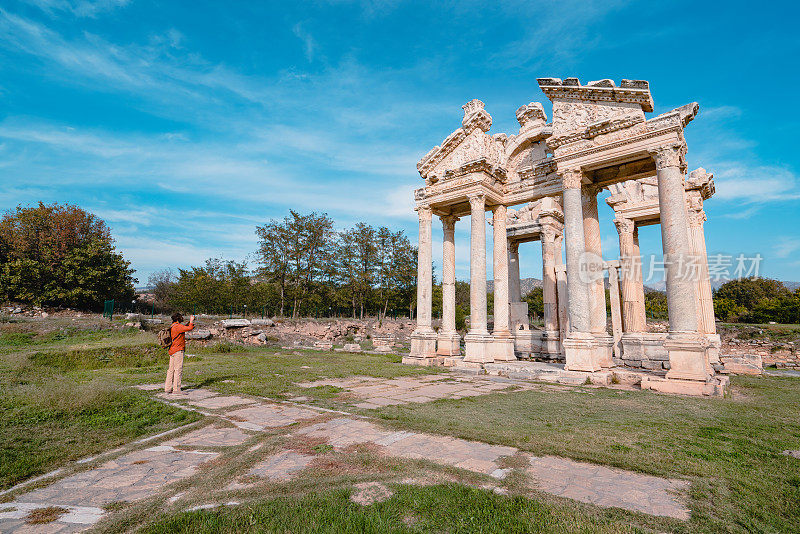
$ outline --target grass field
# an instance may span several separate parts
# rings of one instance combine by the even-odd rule
[[[242,506],[178,514],[165,513],[158,502],[130,508],[128,522],[107,529],[118,531],[146,522],[146,532],[475,532],[624,532],[647,531],[720,532],[792,532],[800,529],[800,462],[781,453],[788,449],[800,449],[800,379],[776,377],[734,378],[730,397],[722,399],[701,399],[660,395],[650,392],[562,386],[469,398],[388,407],[363,413],[392,426],[513,446],[535,454],[549,454],[692,481],[689,523],[666,522],[629,513],[576,504],[539,494],[503,496],[453,483],[420,487],[400,485],[391,499],[364,508],[346,499],[356,478],[344,475],[305,479],[292,486],[277,486],[259,493]],[[138,436],[151,434],[195,420],[199,416],[149,400],[145,394],[122,386],[162,381],[166,358],[154,343],[154,334],[128,330],[85,330],[68,326],[39,334],[32,325],[2,325],[0,349],[0,487],[6,487],[74,459],[117,446]],[[430,373],[438,370],[399,365],[399,356],[286,350],[275,347],[232,351],[228,345],[199,349],[190,345],[183,381],[227,393],[243,393],[283,399],[302,393],[320,406],[346,407],[348,401],[336,387],[301,389],[295,382],[355,375],[389,377]],[[377,466],[369,477],[384,471]]]

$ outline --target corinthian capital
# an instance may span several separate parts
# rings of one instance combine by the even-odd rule
[[[656,148],[649,151],[654,159],[657,171],[670,167],[684,167],[685,165],[683,161],[684,145],[680,144],[674,144]]]
[[[563,189],[580,189],[583,176],[583,174],[581,170],[577,168],[570,168],[568,169],[563,169],[558,171],[559,176],[561,177]]]
[[[418,213],[419,219],[422,222],[430,222],[432,219],[432,208],[428,205],[420,205],[415,209]]]
[[[624,218],[615,218],[613,221],[616,227],[619,234],[633,234],[635,226],[634,222],[630,219]]]
[[[473,212],[480,211],[482,212],[485,211],[485,194],[475,194],[468,197],[471,209]]]
[[[447,230],[451,230],[455,228],[456,222],[461,219],[453,215],[444,215],[439,216],[444,228]]]

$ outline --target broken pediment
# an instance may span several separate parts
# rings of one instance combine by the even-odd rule
[[[644,121],[644,112],[653,111],[653,102],[648,82],[641,80],[622,80],[621,85],[617,86],[609,79],[590,82],[583,86],[576,77],[563,80],[556,78],[538,78],[540,88],[553,103],[553,138],[576,136],[580,138],[589,138],[618,129],[625,128]]]
[[[486,167],[505,169],[505,146],[507,139],[505,135],[499,135],[491,136],[487,134],[492,122],[491,116],[485,111],[483,102],[479,100],[472,100],[463,106],[464,114],[461,127],[448,136],[443,143],[430,151],[417,165],[418,170],[427,183],[434,183],[456,172],[468,164],[475,162],[484,162]],[[505,171],[498,173],[505,177]]]

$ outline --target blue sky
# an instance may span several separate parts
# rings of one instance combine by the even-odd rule
[[[245,258],[257,248],[253,227],[290,210],[328,212],[342,228],[359,221],[403,229],[416,241],[412,191],[421,184],[414,163],[460,124],[464,102],[480,97],[495,120],[491,132],[516,132],[515,109],[532,100],[551,108],[534,80],[542,76],[650,80],[657,114],[696,100],[701,112],[687,130],[689,164],[716,173],[717,195],[706,203],[708,253],[763,255],[763,275],[790,280],[800,280],[800,152],[796,149],[799,117],[795,95],[798,84],[798,9],[794,3],[766,3],[755,9],[752,3],[536,1],[413,3],[386,1],[232,2],[117,0],[4,0],[0,5],[0,207],[53,201],[75,203],[102,216],[111,226],[119,248],[132,263],[142,284],[155,269],[198,265],[207,257]],[[604,255],[615,258],[618,252],[611,209],[600,203]],[[460,222],[457,237],[457,277],[468,279],[468,221]],[[522,276],[541,276],[540,248],[533,243],[522,251]],[[643,253],[659,253],[660,233],[656,226],[642,231]],[[434,257],[440,265],[441,226],[434,224]]]

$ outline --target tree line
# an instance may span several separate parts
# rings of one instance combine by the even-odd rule
[[[135,280],[130,264],[115,249],[110,230],[102,219],[73,205],[45,204],[40,202],[37,206],[27,207],[21,206],[5,212],[0,220],[0,295],[4,301],[32,304],[37,306],[70,307],[85,309],[102,309],[104,299],[129,300],[133,298]]]
[[[744,278],[726,282],[714,292],[714,307],[716,317],[720,320],[728,322],[757,323],[766,323],[773,322],[787,324],[800,324],[800,287],[793,291],[787,288],[781,281],[764,278]]]
[[[209,258],[203,266],[177,270],[177,274],[169,270],[154,274],[149,281],[157,305],[165,309],[179,309],[201,313],[249,313],[293,317],[343,315],[362,318],[366,315],[413,314],[416,294],[417,251],[402,231],[393,231],[386,227],[376,228],[361,222],[346,230],[337,231],[333,220],[327,214],[290,212],[282,219],[273,219],[255,229],[259,242],[252,268],[245,262]]]

